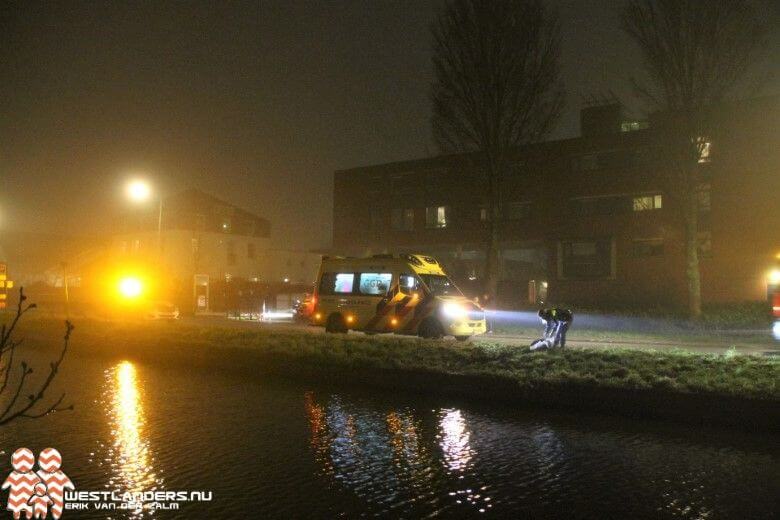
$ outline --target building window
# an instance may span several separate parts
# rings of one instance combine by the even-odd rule
[[[598,154],[594,153],[590,153],[592,154],[587,154],[576,157],[572,160],[573,169],[576,171],[591,171],[599,169],[599,161]]]
[[[707,163],[711,162],[711,142],[708,138],[704,137],[699,137],[696,141],[697,147],[698,163]]]
[[[132,243],[132,251],[133,253],[137,253],[139,252],[141,248],[141,244],[140,239],[134,239]]]
[[[451,224],[451,209],[447,206],[426,207],[426,228],[444,228]]]
[[[660,256],[664,254],[664,243],[663,238],[653,238],[649,239],[637,239],[633,240],[633,256],[638,258],[647,257]]]
[[[220,228],[222,232],[229,233],[231,230],[231,221],[229,218],[226,218],[222,219]]]
[[[635,121],[625,121],[621,122],[621,132],[629,132],[641,130],[649,128],[649,123],[646,121],[639,121],[633,120]]]
[[[506,205],[505,209],[506,219],[509,220],[524,220],[530,217],[531,203],[529,202],[511,202]]]
[[[394,230],[412,231],[414,227],[414,208],[394,208],[391,217],[391,224]]]
[[[383,222],[382,221],[382,213],[380,209],[376,208],[370,208],[369,212],[370,228],[373,231],[377,231],[381,230]]]
[[[573,211],[574,213],[585,216],[608,215],[617,215],[622,213],[626,213],[629,209],[628,200],[625,196],[602,196],[600,197],[587,197],[572,199]]]
[[[603,279],[613,276],[614,252],[611,239],[597,239],[593,240],[564,241],[559,244],[559,277],[571,279]]]
[[[195,217],[195,229],[200,230],[205,230],[206,228],[206,224],[207,220],[206,215],[202,214],[196,214]]]
[[[633,198],[633,211],[637,212],[640,211],[657,210],[662,208],[662,195],[656,194],[652,195],[638,196]]]
[[[120,254],[126,254],[128,250],[128,241],[124,240],[119,242],[119,248]]]
[[[255,259],[256,257],[256,246],[255,244],[250,242],[251,243],[247,243],[247,258],[251,259]]]
[[[705,213],[711,211],[711,185],[708,183],[702,183],[697,186],[696,192],[697,204],[699,212]]]
[[[234,265],[236,262],[235,244],[231,241],[226,242],[227,261],[228,265]]]
[[[199,239],[197,238],[193,238],[191,239],[191,243],[192,251],[193,255],[197,255],[199,251]]]

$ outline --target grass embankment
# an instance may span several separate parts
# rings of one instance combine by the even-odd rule
[[[741,424],[749,428],[780,425],[780,360],[750,356],[716,355],[667,350],[662,352],[619,349],[571,349],[532,353],[528,348],[480,342],[476,344],[408,338],[353,335],[330,335],[292,331],[191,326],[175,323],[134,323],[77,322],[72,342],[73,351],[127,357],[150,361],[198,364],[209,367],[278,372],[291,375],[313,375],[323,380],[374,384],[399,389],[434,391],[508,401],[519,401],[647,417],[659,417],[717,423]],[[34,319],[25,325],[25,334],[36,340],[56,337],[62,322]]]

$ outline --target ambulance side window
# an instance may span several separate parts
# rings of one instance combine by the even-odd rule
[[[390,288],[392,280],[392,273],[360,273],[359,292],[366,295],[385,295]]]
[[[355,273],[323,273],[320,285],[320,294],[351,294],[353,291]]]
[[[399,284],[401,292],[404,294],[410,295],[419,290],[420,285],[419,280],[416,276],[408,274],[401,274],[399,277]]]

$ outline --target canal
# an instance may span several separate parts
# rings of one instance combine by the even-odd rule
[[[56,385],[76,408],[37,420],[16,422],[1,429],[3,473],[10,471],[10,454],[22,445],[37,453],[50,446],[62,452],[63,469],[79,491],[199,491],[211,501],[176,502],[177,509],[94,510],[65,512],[64,518],[230,518],[293,517],[300,518],[374,516],[402,517],[445,516],[611,518],[778,518],[780,446],[776,437],[574,414],[517,409],[432,396],[394,394],[349,387],[330,387],[237,374],[154,366],[123,360],[85,358],[70,354]]]

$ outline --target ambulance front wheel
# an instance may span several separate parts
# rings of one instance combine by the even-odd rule
[[[437,339],[441,338],[444,334],[442,327],[438,320],[434,318],[428,318],[420,324],[418,331],[418,335],[423,338],[428,339]]]
[[[342,315],[338,313],[333,313],[327,319],[325,327],[325,331],[329,333],[347,333],[347,328],[346,323]]]
[[[467,336],[455,336],[455,339],[459,341],[466,341],[472,337],[469,335],[465,335]]]

